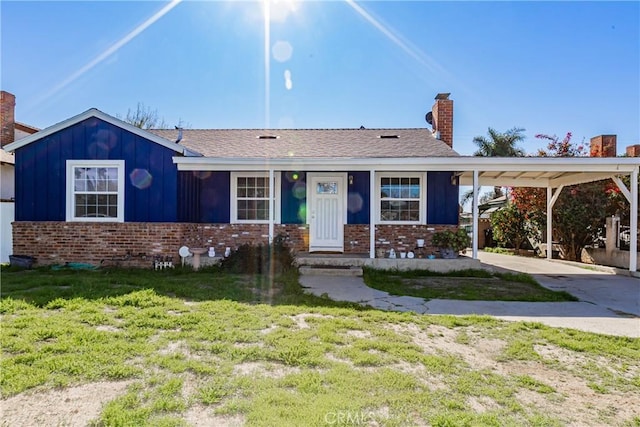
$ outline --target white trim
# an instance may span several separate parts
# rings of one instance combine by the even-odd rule
[[[375,223],[383,225],[419,225],[426,224],[426,214],[427,210],[426,206],[427,200],[426,193],[427,181],[426,183],[427,176],[426,172],[381,172],[379,170],[375,177],[375,197],[376,201],[375,216]],[[382,178],[420,178],[419,221],[383,221],[381,218],[381,182]]]
[[[365,157],[359,158],[310,158],[302,157],[280,158],[269,158],[269,165],[279,171],[292,171],[309,170],[321,172],[361,171],[392,172],[414,172],[418,170],[441,171],[454,171],[459,178],[459,185],[473,185],[473,169],[479,172],[479,185],[522,186],[547,188],[589,182],[619,175],[630,175],[638,165],[638,158],[601,158],[581,157],[561,158],[539,157],[506,158],[466,156],[450,157],[418,157],[386,158]],[[221,158],[199,157],[178,157],[174,156],[173,160],[180,171],[205,171],[264,170],[266,158]]]
[[[66,183],[65,187],[66,197],[66,222],[124,222],[125,198],[125,160],[66,160]],[[118,178],[118,186],[117,195],[118,201],[116,218],[94,217],[75,217],[75,202],[74,198],[75,194],[74,185],[75,176],[74,169],[78,167],[95,168],[103,167],[112,168],[117,168]]]
[[[97,118],[134,134],[172,150],[185,156],[201,156],[200,154],[190,150],[183,146],[125,122],[92,107],[91,109],[33,134],[3,147],[7,151],[14,151],[27,145],[44,138],[52,134],[81,122],[89,118]]]
[[[637,257],[633,255],[638,253],[637,241],[638,229],[638,219],[639,199],[638,190],[639,168],[638,168],[631,174],[630,185],[631,189],[630,212],[632,213],[630,216],[630,242],[629,255],[630,253],[629,262],[629,270],[632,272],[638,272]],[[632,215],[635,211],[636,215]]]
[[[611,178],[623,194],[629,203],[632,203],[632,197],[631,193],[624,183],[618,176],[615,176]]]
[[[538,171],[543,172],[555,171],[564,172],[602,172],[623,174],[632,172],[638,163],[637,158],[627,158],[623,157],[609,158],[576,157],[566,158],[540,157],[504,158],[499,157],[453,156],[451,157],[407,157],[385,158],[368,157],[350,158],[319,158],[308,157],[268,158],[269,164],[278,170],[292,170],[343,171],[369,171],[372,167],[378,171],[396,171],[424,169],[431,171],[465,171],[470,179],[472,170],[506,172]],[[173,162],[179,165],[179,170],[253,170],[259,166],[264,171],[265,158],[174,157]]]
[[[472,215],[472,227],[473,231],[472,246],[472,255],[473,259],[477,259],[478,255],[478,240],[479,238],[477,230],[479,230],[478,226],[479,222],[479,203],[478,199],[480,187],[478,184],[478,171],[474,169],[473,174],[473,179],[474,183],[473,188]]]
[[[269,223],[268,241],[270,245],[273,242],[274,236],[274,227],[276,215],[275,213],[275,196],[277,189],[281,188],[278,181],[278,184],[275,179],[275,173],[273,169],[269,169],[269,173],[268,178],[271,186],[276,187],[271,191],[273,191],[274,197],[269,197],[269,218],[268,225]],[[280,198],[277,199],[280,200]]]
[[[240,172],[242,171],[235,171],[231,172],[230,177],[230,224],[269,224],[271,220],[237,220],[237,179],[244,177],[263,177],[269,179],[270,171],[263,171],[258,172],[254,171]],[[274,182],[270,182],[272,199],[275,200],[273,204],[275,213],[274,224],[280,224],[281,220],[281,190],[280,179],[281,173],[278,172],[274,174]]]
[[[370,205],[369,216],[370,240],[369,244],[370,250],[369,257],[373,259],[376,257],[375,250],[376,228],[375,223],[374,213],[376,210],[376,199],[374,196],[376,187],[376,183],[375,179],[376,171],[372,168],[369,172],[370,188],[369,201]]]

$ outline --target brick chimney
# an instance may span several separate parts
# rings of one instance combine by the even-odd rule
[[[5,91],[0,91],[0,123],[1,127],[0,144],[3,147],[8,144],[14,142],[15,138],[15,96],[12,94]]]
[[[616,157],[617,149],[617,135],[601,135],[591,138],[590,143],[590,157]]]
[[[634,144],[636,145],[631,145],[627,147],[626,148],[626,155],[630,157],[640,157],[640,144]]]
[[[432,108],[433,121],[432,127],[436,137],[440,140],[446,143],[449,147],[453,148],[453,100],[449,100],[450,93],[438,93],[435,98],[435,102]]]

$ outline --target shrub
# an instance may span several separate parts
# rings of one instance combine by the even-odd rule
[[[286,242],[286,237],[282,235],[278,235],[274,239],[272,243],[267,245],[253,245],[245,244],[240,246],[222,261],[221,268],[226,271],[238,274],[280,274],[294,268],[294,255],[291,249]]]
[[[470,243],[470,238],[463,228],[460,228],[456,231],[446,230],[434,233],[431,242],[434,247],[441,249],[452,249],[457,253],[466,250]]]

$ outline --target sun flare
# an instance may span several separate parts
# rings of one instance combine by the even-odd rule
[[[265,19],[267,19],[267,14],[270,22],[284,23],[291,14],[295,13],[298,8],[299,0],[263,0],[263,5],[265,12]]]

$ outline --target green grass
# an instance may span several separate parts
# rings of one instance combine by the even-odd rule
[[[550,328],[539,324],[502,322],[487,316],[433,316],[378,311],[302,294],[295,273],[273,278],[224,274],[218,271],[176,271],[158,272],[138,270],[77,271],[2,271],[0,388],[3,398],[27,392],[44,391],[100,381],[130,381],[127,389],[103,405],[92,426],[188,426],[186,413],[201,407],[213,426],[232,416],[251,426],[383,425],[388,426],[560,425],[571,423],[562,406],[567,388],[555,382],[557,375],[584,391],[612,398],[624,394],[629,401],[640,398],[640,340]],[[618,414],[593,401],[592,424],[634,424],[640,414],[620,419]],[[536,406],[522,397],[528,393],[538,397]],[[549,355],[549,351],[563,352],[562,360]],[[547,378],[538,376],[539,371],[551,372]],[[482,354],[484,363],[473,362]]]
[[[543,302],[554,301],[577,301],[577,298],[564,291],[553,291],[539,285],[535,279],[526,273],[494,273],[484,270],[463,270],[444,273],[422,270],[400,271],[389,271],[365,268],[364,273],[364,279],[367,285],[375,289],[385,291],[393,295],[403,295],[419,297],[427,299],[482,300]]]
[[[500,247],[486,247],[482,249],[482,250],[489,253],[495,253],[507,255],[514,255],[514,250]]]

